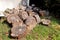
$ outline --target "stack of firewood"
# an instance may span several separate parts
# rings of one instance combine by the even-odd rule
[[[12,25],[11,31],[11,35],[12,37],[16,37],[20,38],[24,36],[29,32],[39,23],[40,23],[40,18],[38,14],[34,12],[32,11],[34,10],[28,10],[28,12],[24,6],[24,9],[21,5],[21,7],[18,8],[20,9],[14,9],[16,8],[10,9],[6,9],[4,13],[6,18],[9,24],[10,22]]]
[[[13,8],[14,9],[6,9],[4,13],[6,18],[9,24],[10,22],[12,25],[11,32],[11,36],[14,37],[22,38],[23,37],[27,35],[25,34],[28,34],[35,26],[41,22],[43,23],[45,20],[40,21],[42,20],[41,19],[38,14],[38,13],[34,11],[30,8],[27,8],[23,6],[21,6],[17,9]],[[47,24],[48,26],[48,21]],[[40,13],[41,13],[41,12],[40,11]],[[43,12],[42,11],[42,13],[43,13]],[[49,23],[50,23],[50,22],[49,21]],[[46,24],[46,23],[45,22],[45,24]]]

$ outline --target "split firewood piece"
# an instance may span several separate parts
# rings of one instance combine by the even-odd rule
[[[37,23],[34,17],[30,16],[26,19],[25,24],[28,26],[28,30],[32,30],[36,25]]]
[[[22,21],[19,17],[19,16],[14,14],[10,14],[7,18],[7,21],[10,23],[22,22]]]
[[[42,17],[48,17],[49,15],[49,11],[44,10],[40,10],[39,12]]]
[[[45,15],[45,11],[41,10],[39,12],[42,17],[46,16]]]
[[[6,18],[7,17],[11,14],[4,12],[3,12]]]
[[[33,12],[33,10],[28,10],[30,11],[27,11],[29,16],[33,16],[37,13]]]
[[[13,13],[12,9],[8,9],[8,7],[4,12],[8,13],[12,13],[13,15]]]
[[[47,25],[49,26],[51,22],[50,20],[46,19],[41,19],[42,24]]]
[[[23,21],[18,22],[12,23],[12,27],[22,26],[23,25]]]
[[[37,7],[33,7],[33,11],[35,12],[39,12],[40,9]]]
[[[33,12],[32,7],[33,6],[28,6],[26,9],[26,11],[28,11],[32,10]]]
[[[35,18],[37,23],[40,23],[41,21],[41,20],[38,14],[34,15]]]
[[[25,11],[26,10],[26,6],[20,5],[19,8],[20,10],[24,10]]]
[[[11,35],[12,37],[16,37],[21,36],[19,37],[24,37],[25,33],[27,32],[27,28],[25,24],[21,25],[23,26],[12,27],[11,30]]]
[[[8,8],[3,12],[5,16],[6,17],[7,17],[11,14],[13,14],[13,13],[12,9],[8,9]]]
[[[22,20],[24,20],[28,17],[28,13],[25,11],[21,10],[20,9],[19,16]]]
[[[19,9],[17,9],[13,8],[12,10],[14,14],[18,15],[19,13]]]

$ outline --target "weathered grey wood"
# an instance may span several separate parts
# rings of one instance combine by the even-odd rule
[[[13,14],[13,10],[8,8],[4,11],[7,13],[9,13]]]
[[[31,16],[30,16],[26,19],[25,23],[28,27],[28,30],[32,30],[36,25],[37,24],[35,18]]]
[[[46,19],[41,19],[42,24],[47,25],[49,26],[51,22],[50,20]]]
[[[28,17],[28,16],[27,12],[22,10],[21,12],[20,10],[19,17],[24,20]]]
[[[19,18],[20,17],[14,14],[10,14],[7,18],[7,21],[10,23],[22,22],[23,21]]]
[[[34,15],[35,18],[38,24],[39,22],[40,24],[41,20],[38,14],[36,14],[37,15]]]
[[[29,0],[21,0],[20,5],[27,6],[29,6]]]
[[[14,8],[12,10],[14,14],[18,15],[19,14],[19,10]]]
[[[27,11],[29,15],[29,16],[33,16],[37,13],[33,12],[33,10],[28,10],[30,11]]]
[[[12,27],[11,32],[11,36],[14,37],[18,37],[20,34],[21,38],[23,34],[24,34],[26,30],[26,25],[24,23],[22,26]]]

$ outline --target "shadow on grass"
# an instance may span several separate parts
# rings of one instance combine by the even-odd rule
[[[10,24],[6,21],[8,20],[6,20],[1,23],[3,24],[7,24],[9,28],[10,27],[11,29],[12,25],[13,24]]]

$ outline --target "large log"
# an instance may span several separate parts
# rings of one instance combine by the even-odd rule
[[[26,19],[25,24],[28,26],[28,30],[32,30],[36,25],[37,23],[34,17],[30,16]]]
[[[14,14],[10,14],[7,18],[7,20],[9,23],[13,23],[20,22],[22,23],[22,20],[19,18],[20,17]]]
[[[11,36],[14,37],[19,37],[17,36],[23,37],[23,36],[27,29],[26,25],[23,24],[22,26],[12,27],[11,30]]]
[[[26,9],[26,7],[22,6],[19,7],[21,8],[16,9],[14,8],[10,10],[6,10],[5,13],[8,23],[12,23],[11,34],[12,37],[17,37],[18,39],[23,37],[27,35],[31,30],[33,30],[34,27],[39,23],[40,23],[41,20],[40,19],[39,15],[37,13],[33,12],[32,8],[30,11],[30,8],[27,12]],[[7,13],[7,14],[6,15],[6,13]]]
[[[23,20],[24,20],[28,17],[28,13],[26,11],[20,10],[19,17]]]

